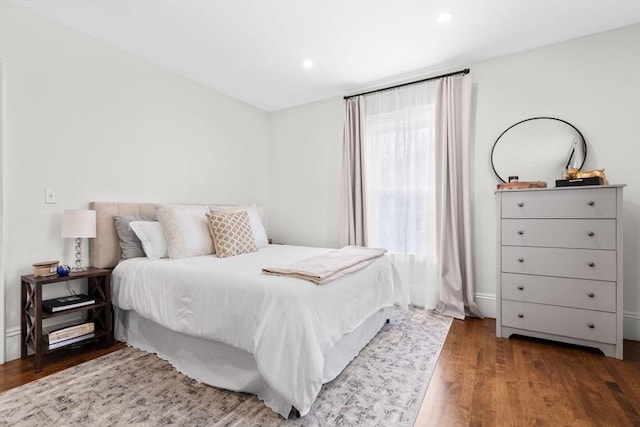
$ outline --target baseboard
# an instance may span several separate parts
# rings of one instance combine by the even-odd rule
[[[475,296],[476,303],[484,317],[492,318],[496,318],[496,298],[495,294],[476,293]]]
[[[623,314],[623,335],[624,339],[640,341],[640,312],[624,311]],[[496,297],[494,294],[476,293],[475,296],[476,302],[484,317],[495,318],[496,316]]]
[[[14,360],[19,359],[21,355],[20,352],[21,329],[18,327],[6,331],[5,342],[5,360],[6,362]]]
[[[624,339],[640,341],[640,312],[623,311],[623,335]]]

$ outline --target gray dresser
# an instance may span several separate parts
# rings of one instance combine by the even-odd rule
[[[622,215],[623,185],[497,191],[499,260],[497,299],[497,336],[504,337],[517,334],[599,348],[607,356],[623,359],[622,322],[623,305],[622,244]]]

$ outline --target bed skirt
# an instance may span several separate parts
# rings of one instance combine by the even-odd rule
[[[248,352],[220,342],[192,336],[172,331],[154,322],[140,316],[135,311],[123,310],[114,307],[114,334],[116,339],[136,348],[153,353],[168,361],[180,372],[202,383],[234,391],[251,393],[256,395],[270,408],[284,417],[288,418],[293,405],[288,402],[269,386],[258,371],[254,356]],[[332,347],[324,352],[324,365],[321,383],[326,383],[336,378],[348,364],[377,333],[392,314],[394,308],[388,307],[380,310],[373,314],[354,331],[344,336]]]

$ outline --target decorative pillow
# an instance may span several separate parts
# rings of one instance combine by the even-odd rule
[[[252,230],[256,245],[259,248],[263,248],[268,246],[268,240],[266,232],[256,205],[255,204],[246,206],[234,205],[220,205],[212,206],[210,210],[211,213],[226,212],[238,212],[243,210],[247,210],[250,225]]]
[[[154,218],[147,216],[113,216],[114,223],[119,240],[122,254],[121,257],[122,260],[138,257],[146,257],[140,240],[130,227],[130,222],[135,221],[155,221]]]
[[[144,252],[149,259],[154,259],[165,258],[168,256],[167,245],[160,222],[155,221],[151,222],[145,221],[132,221],[129,225],[141,242]]]
[[[213,241],[208,228],[206,216],[205,216],[209,209],[207,205],[162,205],[157,210],[157,214],[167,242],[168,252],[170,258],[182,258],[203,255],[212,254],[214,251]]]
[[[208,225],[215,247],[216,255],[221,258],[233,256],[247,253],[256,252],[257,248],[249,221],[247,210],[243,210],[238,212],[229,212],[207,213]]]

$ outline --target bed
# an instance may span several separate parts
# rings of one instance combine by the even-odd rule
[[[152,259],[143,256],[120,261],[121,250],[113,218],[136,215],[157,219],[156,204],[92,202],[89,207],[97,212],[97,237],[91,241],[91,264],[97,267],[113,269],[114,334],[116,339],[148,352],[156,353],[186,375],[200,382],[230,390],[255,394],[271,409],[286,418],[294,411],[303,416],[309,412],[323,384],[334,379],[375,335],[392,315],[394,306],[407,306],[398,274],[386,256],[379,257],[362,269],[320,286],[300,279],[262,274],[263,267],[294,262],[327,253],[330,249],[277,245],[267,245],[254,252],[226,258],[213,255]]]

